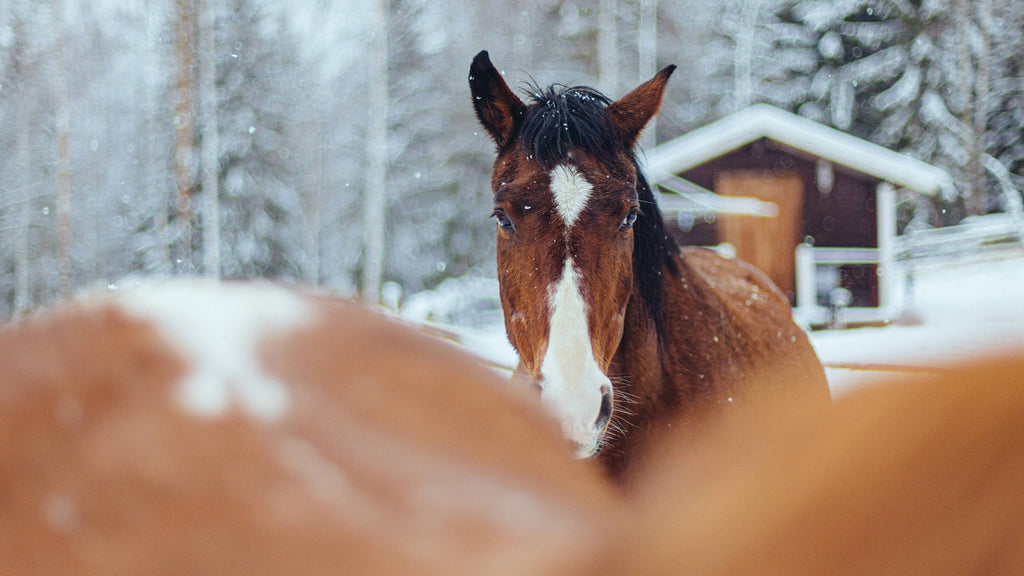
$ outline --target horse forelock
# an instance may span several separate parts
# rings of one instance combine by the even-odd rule
[[[531,102],[523,120],[519,140],[523,153],[535,159],[544,169],[549,170],[571,158],[571,154],[576,150],[584,151],[600,162],[611,164],[618,161],[617,156],[621,143],[605,108],[612,100],[593,88],[582,86],[569,87],[561,85],[552,85],[545,89],[532,84],[528,89]]]

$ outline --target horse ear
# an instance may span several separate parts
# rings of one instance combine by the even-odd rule
[[[500,74],[490,61],[487,51],[481,51],[474,59],[470,68],[469,81],[476,113],[480,122],[500,148],[505,147],[511,139],[526,109],[525,105],[509,88]]]
[[[676,66],[670,65],[659,72],[650,80],[642,84],[629,93],[607,107],[607,112],[621,135],[631,147],[636,143],[643,129],[650,120],[659,110],[666,84]]]

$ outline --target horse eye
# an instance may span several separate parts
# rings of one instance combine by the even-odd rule
[[[510,231],[514,231],[515,227],[513,223],[503,211],[499,209],[495,209],[491,216],[495,218],[498,225],[502,229]]]
[[[635,208],[631,208],[629,212],[620,225],[618,230],[626,230],[632,228],[634,224],[637,219],[639,213],[639,209]]]

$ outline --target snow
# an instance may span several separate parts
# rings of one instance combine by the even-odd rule
[[[876,110],[887,111],[898,106],[905,110],[906,105],[915,98],[919,92],[922,79],[921,69],[916,65],[910,65],[899,79],[889,88],[872,97],[871,101]]]
[[[818,51],[825,59],[837,59],[843,55],[843,48],[842,39],[837,31],[830,31],[823,35],[818,44]]]
[[[507,339],[499,295],[498,279],[474,273],[463,277],[446,279],[436,289],[422,291],[409,296],[397,313],[402,319],[413,324],[435,329],[500,370],[509,371],[518,363],[518,356]]]
[[[825,365],[848,364],[889,365],[895,367],[932,368],[964,361],[977,356],[1024,346],[1024,256],[1016,256],[963,264],[949,263],[924,269],[914,274],[912,299],[907,308],[920,322],[913,325],[891,325],[886,327],[814,332],[810,340]],[[829,379],[835,392],[878,374],[853,370],[829,369]]]
[[[313,307],[295,293],[268,283],[221,283],[214,281],[183,281],[141,286],[123,291],[115,302],[128,314],[154,323],[167,342],[185,358],[191,370],[178,385],[176,399],[183,409],[197,416],[210,417],[222,416],[237,405],[248,415],[261,420],[273,421],[284,415],[289,405],[289,393],[284,383],[266,373],[259,361],[258,347],[265,341],[309,323],[313,318]]]
[[[792,10],[795,16],[814,30],[823,30],[840,22],[852,12],[859,8],[862,0],[839,0],[832,2],[820,2],[800,3]]]

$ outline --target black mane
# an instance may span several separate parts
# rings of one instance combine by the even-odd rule
[[[532,101],[525,113],[520,130],[520,140],[526,154],[534,157],[544,169],[549,170],[568,159],[573,150],[582,150],[603,164],[613,166],[621,160],[619,155],[624,144],[605,109],[613,101],[595,89],[583,86],[571,87],[553,85],[544,90],[532,84],[528,89]],[[633,151],[628,150],[637,174],[637,193],[641,208],[641,215],[634,226],[633,266],[640,296],[658,335],[659,345],[663,340],[666,323],[664,304],[664,271],[666,267],[673,277],[678,275],[677,256],[680,248],[667,232],[652,189],[644,176]]]
[[[667,231],[651,187],[644,176],[634,156],[633,162],[637,167],[637,191],[642,213],[634,225],[634,245],[633,258],[634,276],[638,279],[639,292],[656,330],[660,347],[664,339],[666,323],[664,300],[664,277],[663,268],[667,268],[671,277],[676,278],[679,274],[677,259],[680,249]]]

